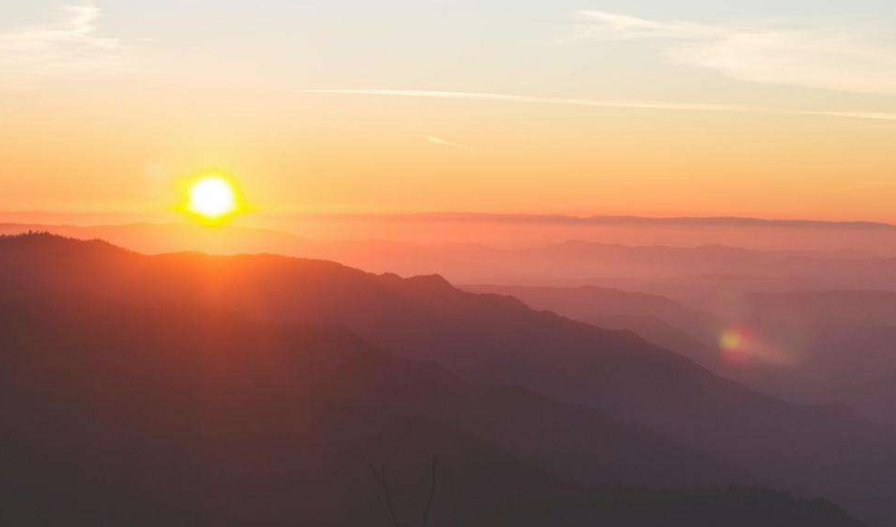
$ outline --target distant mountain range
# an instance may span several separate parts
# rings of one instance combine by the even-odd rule
[[[896,230],[896,225],[880,222],[858,221],[830,221],[787,219],[767,219],[727,216],[701,217],[651,217],[627,215],[594,215],[588,216],[480,213],[444,213],[390,214],[345,214],[319,215],[319,217],[340,219],[345,218],[373,220],[424,221],[504,222],[511,223],[555,223],[609,225],[690,226],[733,227],[776,227],[822,229],[849,229]]]
[[[678,300],[701,300],[722,290],[756,292],[798,291],[812,289],[879,289],[896,291],[896,259],[880,257],[873,252],[862,250],[819,251],[799,250],[762,251],[717,245],[681,247],[651,245],[637,246],[581,241],[554,242],[523,249],[500,249],[473,243],[432,244],[370,239],[365,240],[327,241],[299,237],[280,231],[234,227],[212,229],[190,224],[136,224],[87,227],[26,224],[0,224],[0,235],[42,230],[83,239],[103,239],[127,248],[149,254],[194,251],[216,254],[279,254],[332,260],[376,272],[393,272],[401,275],[440,274],[455,282],[512,285],[595,285],[656,293]]]
[[[385,374],[382,387],[357,393],[390,393],[389,409],[418,412],[460,431],[485,438],[500,449],[554,471],[579,484],[599,483],[631,476],[631,480],[680,484],[747,478],[751,481],[836,498],[870,519],[896,518],[892,505],[896,490],[888,481],[896,466],[895,435],[840,408],[804,407],[787,404],[719,378],[686,359],[627,332],[604,330],[550,313],[535,311],[509,297],[465,293],[436,275],[403,279],[393,275],[373,275],[329,262],[269,256],[214,257],[192,253],[146,257],[99,242],[79,242],[42,234],[0,240],[0,291],[42,292],[54,299],[99,296],[116,305],[139,305],[163,314],[174,306],[186,311],[225,310],[266,323],[338,326],[350,331],[377,349],[389,350],[406,359],[434,363],[469,382],[500,387],[509,394],[500,405],[500,396],[437,384],[438,374],[424,382],[413,366],[402,366],[402,373]],[[537,403],[530,391],[564,403]],[[117,322],[99,333],[116,335]],[[54,335],[52,331],[27,331],[26,335]],[[505,424],[491,420],[500,415],[508,416]]]
[[[890,223],[869,221],[831,221],[800,219],[771,219],[729,216],[675,216],[657,217],[630,215],[589,215],[579,216],[559,214],[514,214],[462,212],[398,213],[351,213],[271,215],[278,222],[299,222],[311,220],[339,221],[348,220],[376,221],[473,222],[534,223],[550,223],[612,225],[669,226],[748,227],[773,227],[815,229],[896,230],[896,225]],[[99,223],[129,223],[148,220],[148,214],[120,213],[66,213],[33,211],[35,212],[0,212],[0,222],[17,223],[92,225]]]

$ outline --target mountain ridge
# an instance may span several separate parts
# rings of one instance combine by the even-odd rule
[[[55,288],[84,287],[122,298],[133,296],[170,301],[198,301],[219,307],[231,307],[254,318],[342,325],[372,344],[407,358],[434,362],[467,380],[495,385],[521,385],[556,400],[592,406],[653,429],[703,453],[749,468],[761,479],[783,487],[845,499],[845,503],[872,517],[887,516],[887,486],[869,484],[887,476],[888,465],[896,467],[891,438],[883,430],[855,417],[826,409],[790,405],[721,379],[684,358],[626,332],[607,331],[546,312],[535,312],[516,300],[449,289],[417,287],[414,282],[370,274],[333,263],[281,257],[146,256],[127,254],[118,262],[72,255],[63,263],[46,258],[39,252],[16,251],[14,239],[0,240],[0,260],[8,271],[0,280]],[[851,479],[856,472],[864,475],[860,481]]]

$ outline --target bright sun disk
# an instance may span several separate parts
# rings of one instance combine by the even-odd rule
[[[211,220],[215,220],[236,212],[237,206],[235,191],[231,183],[219,176],[209,176],[199,180],[190,187],[188,209],[194,213]]]

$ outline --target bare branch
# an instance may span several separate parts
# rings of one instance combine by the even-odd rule
[[[427,505],[423,515],[422,527],[427,527],[432,509],[436,487],[436,479],[438,463],[438,458],[433,456],[431,468],[431,486]]]
[[[379,483],[383,491],[383,500],[384,500],[393,522],[394,527],[402,527],[398,520],[391,499],[385,473],[385,466],[382,466],[378,471],[375,466],[371,465],[370,468],[375,478]]]

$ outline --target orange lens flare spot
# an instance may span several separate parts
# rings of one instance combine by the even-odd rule
[[[723,357],[728,361],[733,363],[744,364],[749,363],[756,359],[754,345],[747,331],[742,328],[732,327],[723,331],[719,339],[719,344]]]
[[[738,330],[727,330],[720,336],[720,346],[726,350],[735,350],[742,349],[744,345],[744,337]]]
[[[799,354],[792,352],[788,353],[778,345],[747,327],[741,326],[733,326],[723,331],[719,338],[719,347],[723,358],[729,362],[742,365],[755,364],[771,365],[782,367],[790,367],[798,365],[800,361]]]

